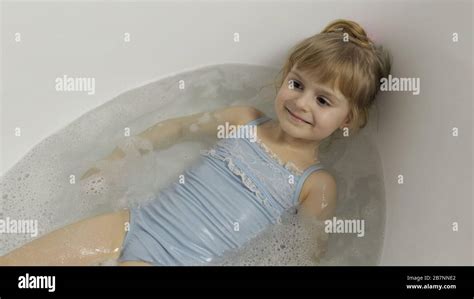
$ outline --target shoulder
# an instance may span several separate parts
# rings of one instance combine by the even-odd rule
[[[335,209],[337,197],[337,182],[332,174],[325,170],[321,170],[312,173],[305,181],[305,185],[307,185],[306,192],[302,201],[302,205],[308,207],[311,214],[329,216]]]
[[[315,171],[312,173],[307,177],[306,181],[310,183],[310,185],[315,186],[320,185],[315,183],[320,182],[325,183],[334,187],[336,186],[336,181],[334,177],[331,173],[326,170],[322,169],[323,170]]]
[[[265,115],[263,112],[254,107],[245,105],[239,106],[232,106],[221,109],[216,112],[216,116],[221,119],[224,119],[236,125],[242,125],[247,123],[253,120],[261,117]]]

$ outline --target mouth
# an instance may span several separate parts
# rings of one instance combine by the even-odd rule
[[[302,123],[300,122],[302,122],[306,123],[310,125],[311,125],[313,124],[309,122],[298,116],[293,113],[286,107],[285,108],[287,112],[288,112],[290,116],[294,121]]]

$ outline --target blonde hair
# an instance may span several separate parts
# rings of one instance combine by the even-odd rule
[[[320,33],[303,40],[293,47],[281,71],[282,75],[276,82],[276,87],[280,88],[289,71],[295,66],[303,72],[310,74],[310,79],[322,84],[328,84],[333,89],[337,88],[349,101],[350,130],[356,132],[367,125],[369,109],[373,103],[380,86],[380,78],[388,76],[391,68],[391,56],[382,46],[376,46],[359,24],[350,20],[338,19],[327,25]]]

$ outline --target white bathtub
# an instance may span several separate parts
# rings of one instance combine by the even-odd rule
[[[56,3],[37,2],[26,3],[3,2],[2,51],[2,111],[1,173],[5,174],[36,144],[80,116],[122,92],[156,78],[200,65],[230,62],[280,66],[289,48],[301,39],[318,32],[330,21],[339,18],[353,19],[366,28],[370,36],[387,47],[394,57],[392,73],[395,77],[420,77],[420,95],[405,91],[379,94],[377,106],[378,120],[377,129],[371,136],[376,143],[382,161],[386,208],[385,234],[380,265],[473,265],[472,116],[473,109],[472,76],[472,1],[409,2],[395,1],[326,2],[312,1],[244,1],[222,2],[213,1],[173,2],[168,1]],[[65,75],[76,76],[93,74],[97,82],[94,95],[85,97],[83,93],[60,95],[55,91],[54,78]],[[15,136],[15,128],[21,128],[21,137]],[[453,128],[457,128],[459,136],[453,136]],[[453,33],[457,33],[458,41],[453,42]],[[404,184],[399,184],[401,174]]]

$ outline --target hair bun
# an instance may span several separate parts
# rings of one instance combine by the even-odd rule
[[[320,33],[347,33],[352,40],[361,46],[371,48],[373,47],[373,42],[370,40],[365,31],[359,24],[353,21],[341,19],[339,19],[332,22],[325,27]]]

